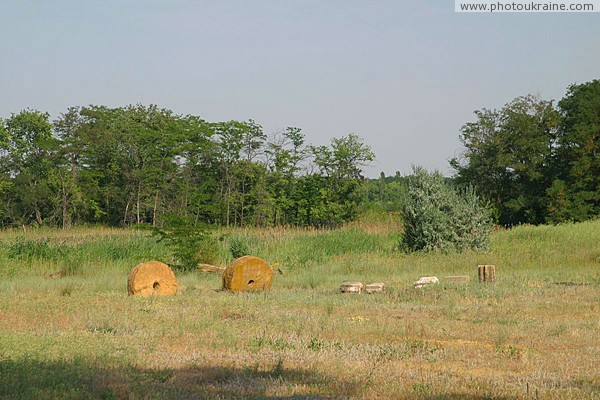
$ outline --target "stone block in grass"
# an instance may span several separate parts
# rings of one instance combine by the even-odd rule
[[[345,282],[341,284],[340,289],[341,293],[349,293],[358,294],[362,293],[364,286],[361,282]]]
[[[495,266],[493,265],[478,265],[478,274],[479,282],[482,283],[495,283],[496,281]]]
[[[385,291],[386,288],[385,283],[370,283],[372,284],[367,284],[365,287],[365,292],[369,294],[377,293],[381,293]]]
[[[422,277],[418,280],[414,282],[413,286],[416,288],[421,288],[428,285],[439,284],[439,279],[435,276],[425,276],[427,277]]]
[[[443,278],[443,281],[449,283],[469,283],[470,281],[470,276],[468,275],[459,275],[457,276],[448,276]]]

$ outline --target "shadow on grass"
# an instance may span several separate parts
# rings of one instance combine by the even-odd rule
[[[257,368],[193,367],[181,369],[141,369],[133,367],[113,366],[94,364],[83,360],[47,362],[30,359],[11,360],[0,358],[0,399],[324,399],[360,397],[361,387],[355,383],[340,382],[334,378],[314,371],[283,368],[280,364],[271,371],[262,371]],[[278,396],[277,393],[290,393],[295,391],[303,394]],[[331,393],[325,396],[317,393]]]
[[[437,400],[515,400],[519,399],[518,397],[494,396],[483,396],[467,394],[459,393],[451,393],[447,394],[436,395],[422,396],[415,396],[414,398],[418,399]]]
[[[237,399],[310,399],[352,399],[373,398],[362,380],[345,381],[313,370],[289,369],[278,363],[270,370],[260,370],[256,368],[246,368],[201,366],[176,369],[146,369],[120,365],[109,365],[82,360],[44,362],[30,358],[16,360],[3,358],[0,352],[0,399],[79,399]],[[446,393],[428,393],[412,389],[407,392],[383,395],[387,398],[405,399],[450,400],[479,400],[483,399],[508,400],[517,397],[498,395],[489,396],[464,393],[459,390]],[[579,386],[590,386],[589,382],[578,382]]]

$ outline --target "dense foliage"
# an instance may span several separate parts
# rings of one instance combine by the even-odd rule
[[[399,174],[371,179],[364,178],[361,170],[375,158],[372,149],[354,134],[332,139],[328,146],[313,146],[307,143],[300,128],[290,127],[269,137],[255,121],[208,122],[194,115],[178,115],[167,109],[141,105],[113,108],[93,106],[70,108],[53,122],[48,113],[27,109],[0,120],[0,226],[49,225],[66,227],[86,223],[114,225],[148,224],[158,226],[164,215],[178,216],[193,224],[236,226],[306,226],[335,227],[353,219],[360,213],[396,212],[402,209],[406,182]],[[465,188],[474,187],[480,195],[491,202],[495,217],[501,225],[587,220],[600,216],[600,80],[569,86],[566,96],[556,104],[531,96],[518,97],[499,110],[482,109],[475,112],[477,119],[462,126],[460,139],[465,148],[463,154],[449,162],[456,171],[454,181]]]
[[[444,177],[438,172],[431,173],[420,167],[413,167],[413,175],[408,177],[406,197],[402,212],[404,230],[400,245],[403,249],[411,251],[462,251],[468,249],[483,249],[487,247],[493,223],[490,211],[482,205],[480,200],[472,190],[458,190],[445,182]]]
[[[190,220],[191,216],[165,215],[161,219],[160,227],[156,226],[152,228],[152,232],[153,236],[157,237],[159,242],[164,242],[171,252],[174,259],[178,262],[180,267],[190,270],[198,266],[199,263],[216,263],[218,255],[218,246],[217,239],[212,235],[211,226],[199,221]]]
[[[232,121],[212,123],[191,115],[176,115],[172,111],[152,106],[137,105],[120,108],[97,106],[70,109],[52,123],[47,113],[26,109],[0,122],[0,220],[2,225],[43,224],[67,226],[83,223],[97,223],[120,225],[147,223],[156,225],[164,214],[176,215],[189,221],[230,226],[256,225],[261,226],[285,225],[336,226],[355,217],[364,196],[362,168],[374,159],[373,151],[355,134],[331,140],[330,146],[309,146],[300,129],[292,127],[268,139],[261,126],[253,121]]]
[[[492,201],[501,224],[506,225],[585,220],[600,216],[600,79],[588,83],[570,86],[565,97],[555,107],[551,101],[545,101],[533,96],[518,97],[500,110],[480,110],[475,112],[478,120],[465,124],[462,128],[461,140],[465,148],[464,156],[452,160],[451,164],[457,171],[456,182],[477,187],[478,191]]]

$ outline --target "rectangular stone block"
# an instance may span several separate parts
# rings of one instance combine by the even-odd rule
[[[370,284],[367,284],[364,289],[365,289],[366,293],[370,294],[373,293],[377,293],[384,292],[385,290],[385,284],[383,283],[374,283]]]
[[[479,283],[493,283],[496,281],[495,266],[493,265],[479,265],[478,268],[478,273]]]
[[[468,275],[461,275],[457,276],[448,276],[443,278],[443,279],[445,282],[454,283],[466,283],[470,282],[470,276]]]
[[[340,291],[343,293],[354,293],[358,294],[362,293],[364,286],[362,283],[358,282],[343,282],[340,287]]]

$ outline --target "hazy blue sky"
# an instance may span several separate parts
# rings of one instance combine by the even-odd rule
[[[361,0],[188,1],[184,0],[54,1],[2,0],[0,4],[0,116],[7,116],[26,107],[48,111],[55,117],[72,105],[100,104],[118,106],[134,103],[154,103],[184,114],[196,114],[210,121],[253,118],[269,133],[290,126],[301,127],[311,143],[324,145],[332,137],[355,133],[363,137],[373,148],[378,158],[367,174],[409,172],[412,162],[451,173],[447,161],[460,151],[459,130],[477,108],[497,108],[520,95],[532,93],[547,99],[561,99],[568,85],[600,78],[600,14],[455,14],[452,0]]]

